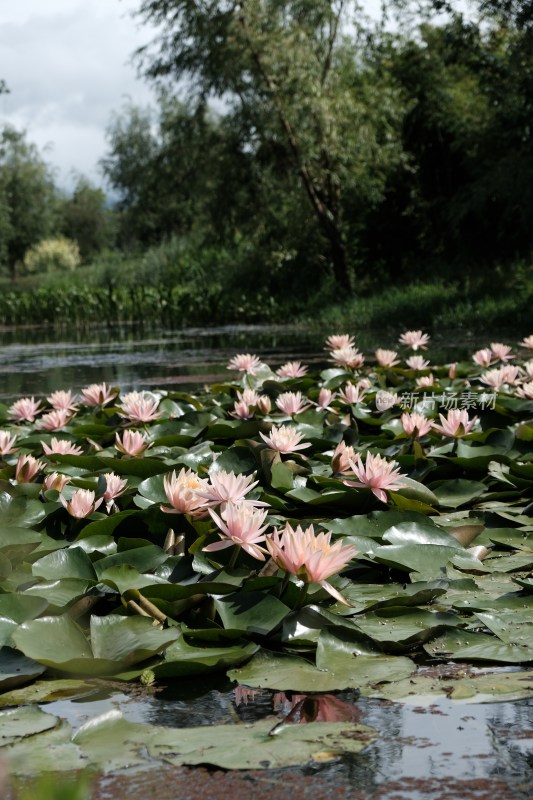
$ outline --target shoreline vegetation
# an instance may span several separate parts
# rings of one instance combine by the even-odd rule
[[[489,329],[496,330],[509,329],[515,336],[527,333],[533,304],[533,285],[530,268],[521,264],[513,268],[497,269],[466,284],[437,277],[403,284],[368,286],[341,301],[335,285],[326,285],[308,297],[290,293],[275,297],[257,287],[254,291],[237,291],[235,287],[210,280],[207,274],[181,277],[182,265],[167,258],[169,247],[162,246],[138,259],[126,259],[112,271],[106,261],[82,268],[67,276],[59,272],[19,280],[15,283],[0,280],[0,327],[26,326],[29,320],[38,320],[40,324],[52,327],[64,327],[66,320],[71,327],[141,323],[146,327],[162,325],[174,328],[231,324],[275,324],[287,319],[296,324],[319,328],[350,327],[355,331],[369,328],[401,330],[407,319],[411,325],[432,330],[458,330],[482,333]],[[115,253],[111,261],[118,261]],[[438,275],[436,268],[430,274]]]

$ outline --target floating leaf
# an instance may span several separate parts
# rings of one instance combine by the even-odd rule
[[[481,482],[462,479],[454,479],[441,482],[434,491],[439,503],[446,508],[458,508],[481,496],[486,490],[486,486]]]
[[[365,656],[353,655],[348,643],[345,648],[339,645],[340,640],[335,637],[335,645],[329,638],[326,645],[321,648],[321,662],[322,666],[318,668],[301,657],[277,654],[261,651],[245,666],[228,672],[228,677],[248,686],[286,691],[311,692],[326,692],[349,688],[359,688],[364,685],[372,685],[383,680],[392,680],[409,675],[416,668],[411,660],[403,657],[373,656]]]
[[[0,691],[6,691],[18,685],[30,682],[41,675],[44,671],[44,667],[32,660],[25,657],[16,651],[8,647],[0,647]],[[1,732],[0,734],[0,743],[1,741]]]

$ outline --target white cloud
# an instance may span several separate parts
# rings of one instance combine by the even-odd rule
[[[142,105],[148,104],[153,96],[148,85],[137,78],[135,68],[131,63],[132,52],[150,37],[131,17],[130,12],[140,6],[138,0],[19,0],[15,3],[2,3],[0,9],[0,49],[2,53],[0,74],[12,92],[0,98],[0,119],[27,130],[29,139],[41,148],[50,145],[46,153],[46,159],[58,169],[58,183],[68,186],[73,169],[88,175],[95,180],[101,180],[97,170],[97,162],[105,153],[105,130],[114,111],[118,111],[126,98]]]

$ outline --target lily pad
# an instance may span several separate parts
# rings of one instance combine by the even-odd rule
[[[82,727],[74,736],[74,741],[92,764],[108,772],[122,768],[163,762],[178,765],[210,764],[226,769],[268,769],[309,764],[321,760],[321,754],[328,753],[332,757],[359,752],[375,740],[377,732],[367,726],[350,723],[310,723],[306,725],[285,726],[275,735],[268,735],[274,726],[271,720],[263,720],[255,723],[224,726],[222,735],[219,725],[182,729],[165,728],[129,722],[123,719],[118,712],[111,712]],[[119,750],[116,746],[117,742],[123,743]]]
[[[245,685],[258,688],[268,688],[282,691],[315,692],[326,692],[349,688],[360,688],[364,685],[373,685],[382,681],[407,676],[416,669],[414,663],[409,659],[403,657],[371,656],[355,656],[347,649],[342,651],[338,648],[323,648],[323,653],[327,653],[321,660],[322,666],[317,667],[301,657],[277,654],[261,651],[245,666],[228,672],[228,677]],[[323,663],[329,664],[327,670]]]
[[[35,706],[24,706],[20,708],[0,711],[0,747],[4,747],[15,743],[25,739],[55,728],[59,722],[57,717],[43,711]]]
[[[383,699],[421,704],[423,698],[447,697],[453,700],[471,703],[500,702],[531,698],[533,694],[533,671],[516,671],[510,672],[492,671],[484,675],[470,674],[463,677],[430,677],[423,675],[415,675],[406,680],[385,684],[376,689],[363,688],[362,695]]]
[[[6,691],[14,687],[31,681],[38,677],[45,671],[45,667],[22,655],[18,652],[8,647],[0,647],[0,691]]]
[[[37,681],[28,686],[7,691],[0,695],[0,706],[9,706],[39,704],[86,696],[100,690],[98,686],[78,679],[58,679],[56,680],[49,680]]]
[[[80,627],[67,616],[55,617],[45,617],[22,624],[13,635],[14,643],[24,654],[38,662],[62,672],[84,675],[114,675],[129,665],[148,659],[180,636],[177,629],[162,631],[153,627],[151,618],[141,617],[121,617],[113,614],[103,617],[91,617],[91,645]]]

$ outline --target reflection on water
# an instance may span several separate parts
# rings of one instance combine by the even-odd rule
[[[116,694],[106,699],[85,698],[79,701],[61,701],[47,705],[46,710],[67,719],[74,728],[114,707],[118,707],[129,721],[169,727],[234,724],[269,718],[278,729],[286,724],[304,724],[314,718],[305,718],[314,709],[317,719],[346,722],[348,730],[351,721],[370,726],[378,731],[380,737],[360,754],[347,756],[337,762],[307,767],[304,772],[312,771],[330,779],[337,785],[351,785],[370,793],[391,781],[444,779],[467,780],[495,778],[511,786],[517,781],[530,782],[533,775],[533,699],[514,702],[475,704],[442,698],[420,699],[420,705],[388,702],[358,697],[356,690],[324,695],[304,695],[261,690],[231,689],[231,685],[221,677],[219,685],[184,680],[166,690],[142,697]],[[291,716],[293,711],[307,703],[306,713]],[[424,792],[413,789],[409,796],[413,799],[424,796]]]
[[[14,329],[0,332],[0,398],[5,399],[26,395],[44,395],[61,388],[79,389],[91,383],[106,382],[126,390],[155,386],[166,387],[177,384],[197,385],[227,375],[225,368],[230,357],[238,352],[253,352],[274,368],[286,361],[299,359],[318,368],[327,365],[323,345],[328,332],[286,326],[227,326],[216,328],[196,328],[177,330],[140,331],[132,327],[96,328],[86,331],[74,330],[62,333],[44,329]],[[428,354],[433,363],[467,358],[474,348],[488,342],[466,339],[463,334],[459,341],[452,336],[435,338]],[[357,333],[357,346],[367,354],[377,347],[395,347],[396,337],[376,330]],[[344,331],[351,331],[348,322]]]
[[[207,329],[192,329],[141,334],[133,329],[121,328],[112,331],[97,329],[83,335],[78,331],[64,338],[52,332],[21,331],[3,333],[0,337],[0,369],[2,376],[1,396],[5,398],[23,395],[46,394],[59,388],[78,389],[89,384],[103,381],[127,389],[137,389],[147,385],[167,386],[176,383],[198,384],[217,376],[227,378],[225,367],[230,357],[239,351],[256,352],[273,366],[298,357],[311,361],[318,358],[326,362],[321,350],[323,338],[321,334],[286,328],[242,326]]]

